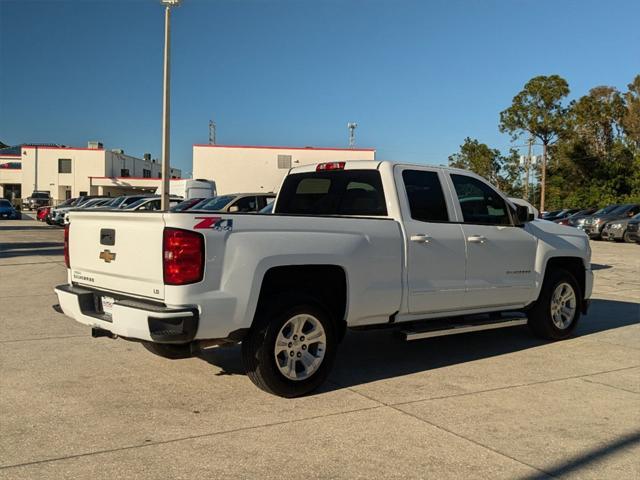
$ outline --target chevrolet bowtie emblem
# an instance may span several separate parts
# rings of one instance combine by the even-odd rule
[[[100,252],[99,257],[101,259],[105,261],[105,263],[110,263],[111,261],[115,261],[116,257],[116,253],[112,253],[110,250],[106,249],[104,251]]]

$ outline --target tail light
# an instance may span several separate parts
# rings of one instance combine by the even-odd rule
[[[70,261],[69,244],[70,224],[66,224],[64,228],[64,258],[65,264],[67,268],[70,268]]]
[[[204,271],[204,238],[201,234],[188,230],[172,228],[165,228],[163,235],[163,269],[164,283],[168,285],[184,285],[198,282],[202,280]]]
[[[322,171],[343,170],[344,170],[346,162],[328,162],[326,163],[322,163],[317,165],[316,170],[317,172]]]

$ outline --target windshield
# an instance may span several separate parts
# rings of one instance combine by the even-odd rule
[[[617,205],[610,205],[601,209],[594,213],[596,214],[593,215],[600,215],[607,214],[611,212],[619,207],[619,205],[615,204]]]
[[[198,204],[194,210],[206,210],[213,211],[220,210],[223,208],[231,201],[236,197],[232,195],[227,195],[225,196],[218,196]]]
[[[49,194],[48,193],[40,192],[33,192],[32,196],[31,197],[35,199],[47,199],[49,198]]]
[[[73,205],[74,203],[77,199],[75,198],[70,198],[72,199],[68,199],[58,205],[58,207],[64,207]]]
[[[141,200],[145,200],[151,197],[141,196],[135,196],[133,197],[129,197],[124,199],[124,200],[119,206],[119,208],[128,208],[134,204],[139,202]]]
[[[203,198],[191,198],[193,199],[188,199],[178,203],[178,204],[172,207],[171,207],[170,211],[175,212],[179,212],[187,210],[204,200]]]
[[[609,213],[612,215],[617,215],[625,213],[630,207],[630,205],[621,205],[616,208],[612,209]]]
[[[269,214],[273,213],[273,209],[274,203],[272,200],[271,203],[270,203],[260,210],[258,213],[263,214]]]
[[[105,203],[103,206],[107,207],[117,207],[124,197],[120,196],[112,199]]]
[[[0,207],[7,208],[7,207],[11,207],[11,203],[8,200],[4,199],[0,199]]]
[[[138,199],[138,200],[128,204],[127,206],[126,204],[126,208],[129,209],[129,208],[134,209],[138,207],[149,200],[150,199],[145,197]]]

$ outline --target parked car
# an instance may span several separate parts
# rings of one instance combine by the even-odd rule
[[[236,193],[215,197],[200,203],[192,208],[192,210],[205,211],[211,211],[235,213],[252,212],[257,212],[266,207],[270,203],[274,201],[276,197],[276,193]]]
[[[285,397],[301,396],[319,387],[328,377],[340,343],[348,329],[393,328],[407,340],[526,325],[539,337],[558,341],[570,337],[587,310],[592,290],[591,252],[587,236],[579,230],[531,218],[527,206],[516,206],[483,178],[466,171],[451,168],[376,161],[351,161],[306,165],[288,171],[271,215],[254,215],[187,210],[153,215],[109,211],[108,223],[96,210],[73,212],[72,227],[65,231],[65,259],[69,281],[55,288],[59,304],[54,308],[92,329],[92,336],[138,341],[151,352],[169,358],[187,357],[200,348],[239,343],[247,376],[262,390]]]
[[[69,218],[70,212],[81,210],[85,210],[92,209],[96,208],[110,201],[110,198],[95,198],[88,200],[83,203],[77,207],[66,210],[63,214],[63,225],[69,224]]]
[[[185,211],[190,209],[196,205],[204,201],[215,197],[207,197],[205,198],[202,197],[198,198],[193,198],[185,200],[170,208],[171,212],[178,212]]]
[[[64,225],[64,221],[65,215],[68,211],[82,206],[86,203],[94,199],[102,199],[108,197],[100,196],[80,196],[70,203],[68,204],[62,204],[59,206],[51,208],[49,215],[47,218],[47,223],[51,225]]]
[[[113,199],[103,205],[95,208],[101,210],[120,209],[124,209],[141,199],[154,197],[154,194],[139,194],[137,195],[130,195],[114,197]]]
[[[0,201],[0,219],[13,220],[18,220],[22,218],[21,212],[15,208],[9,200],[2,198]]]
[[[606,214],[595,214],[586,221],[585,221],[583,229],[588,234],[591,239],[597,240],[601,238],[602,231],[606,223],[614,220],[623,219],[627,219],[635,215],[640,212],[640,204],[623,204],[612,210]]]
[[[627,225],[627,233],[629,241],[634,241],[640,245],[640,219],[637,215],[629,221]]]
[[[32,195],[22,200],[22,208],[24,209],[35,210],[39,207],[46,206],[50,205],[52,200],[49,191],[33,191]]]
[[[605,224],[601,233],[601,238],[604,240],[619,241],[623,241],[627,243],[632,243],[636,241],[630,237],[628,230],[629,221],[640,219],[640,213],[634,216],[611,221]]]
[[[573,208],[569,209],[563,209],[552,215],[550,214],[546,216],[542,218],[549,221],[554,221],[561,220],[570,216],[580,211],[582,209],[576,208]]]
[[[610,204],[598,210],[592,214],[581,218],[576,221],[574,226],[580,229],[584,230],[586,226],[591,224],[596,216],[607,215],[620,206],[620,204]]]
[[[585,209],[581,210],[569,216],[559,219],[555,220],[555,222],[564,225],[575,227],[580,223],[583,223],[584,219],[598,211],[598,207],[592,207]]]
[[[161,209],[161,198],[158,196],[154,197],[142,198],[135,202],[130,204],[124,208],[120,208],[120,210],[127,211],[156,211]],[[177,205],[184,200],[180,197],[174,197],[170,199],[170,208]]]
[[[51,209],[50,205],[45,207],[39,207],[37,210],[36,214],[36,218],[39,222],[40,221],[44,222],[47,216],[49,215]]]

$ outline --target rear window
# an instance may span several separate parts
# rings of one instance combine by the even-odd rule
[[[276,204],[275,213],[313,215],[342,215],[387,216],[387,210],[380,175],[377,170],[342,170],[323,172],[311,172],[288,175],[283,185]]]

